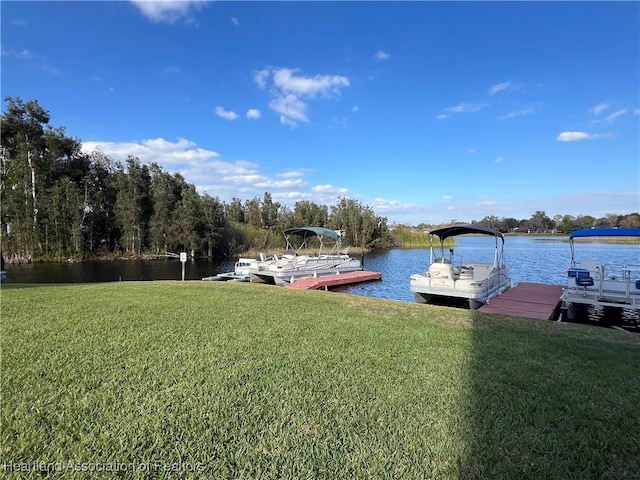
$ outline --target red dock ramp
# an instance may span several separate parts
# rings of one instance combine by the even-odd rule
[[[489,313],[494,313],[545,320],[552,320],[554,317],[558,308],[563,287],[559,285],[554,285],[531,283],[521,283],[498,296],[492,299],[486,304],[480,307],[479,311]]]
[[[335,286],[345,285],[359,283],[374,280],[380,280],[382,277],[382,273],[378,272],[364,271],[357,271],[355,272],[343,273],[312,278],[306,278],[298,280],[287,285],[286,288],[304,290],[327,288]]]

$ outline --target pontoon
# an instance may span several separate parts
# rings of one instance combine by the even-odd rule
[[[251,270],[252,280],[256,280],[271,284],[284,285],[303,278],[323,276],[358,271],[363,269],[361,261],[348,255],[348,248],[342,249],[341,242],[345,232],[321,227],[302,227],[285,230],[286,248],[283,256],[266,257],[263,253],[257,265],[257,271]],[[312,238],[318,243],[317,253],[313,254],[306,253],[311,247],[309,242]],[[297,238],[298,242],[292,243],[293,239]]]
[[[577,260],[575,253],[575,240],[590,237],[640,237],[640,228],[594,228],[574,231],[570,234],[569,241],[571,252],[571,262],[567,272],[567,284],[561,297],[561,307],[563,315],[566,319],[571,320],[576,319],[587,306],[600,306],[606,308],[627,308],[640,312],[640,250],[636,256],[637,264],[602,263],[597,260]]]
[[[417,303],[437,303],[443,301],[461,301],[468,304],[469,308],[473,310],[477,309],[494,297],[511,288],[512,282],[509,271],[504,262],[504,237],[502,233],[492,228],[474,225],[457,225],[438,229],[430,232],[430,264],[426,272],[415,274],[410,277],[410,289],[414,294]],[[454,248],[449,249],[449,258],[445,257],[444,244],[446,239],[456,236],[469,234],[486,235],[495,237],[495,248],[494,259],[492,263],[471,262],[465,261],[455,265],[454,260]],[[436,247],[433,242],[434,236],[439,239],[439,256],[435,257]]]

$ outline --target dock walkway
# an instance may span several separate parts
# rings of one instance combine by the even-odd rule
[[[306,278],[298,280],[287,285],[286,288],[302,290],[318,289],[323,288],[327,289],[334,286],[346,285],[381,279],[383,274],[379,272],[363,271],[356,271],[354,272],[350,272],[311,278]]]
[[[489,313],[494,313],[545,320],[552,320],[556,316],[563,287],[559,285],[554,285],[531,283],[521,283],[492,299],[486,304],[480,307],[479,311]]]

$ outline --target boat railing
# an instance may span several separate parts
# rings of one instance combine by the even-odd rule
[[[631,306],[640,305],[640,265],[622,264],[614,263],[602,264],[595,262],[591,265],[587,262],[580,262],[580,270],[593,265],[596,268],[588,268],[590,276],[575,278],[575,286],[566,288],[566,293],[572,296],[576,293],[585,300],[590,300],[590,303],[604,305],[626,304]]]

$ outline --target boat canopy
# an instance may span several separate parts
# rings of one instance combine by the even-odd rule
[[[492,228],[476,225],[462,224],[442,228],[431,231],[430,234],[438,236],[442,242],[447,238],[459,235],[470,234],[480,234],[489,235],[501,238],[504,244],[504,237],[502,233]]]
[[[328,237],[332,238],[337,241],[340,240],[340,236],[337,231],[322,227],[301,227],[297,228],[291,228],[284,231],[285,236],[295,235],[299,235],[306,239],[314,236],[323,237]]]
[[[569,238],[571,239],[575,238],[592,237],[616,237],[629,236],[631,237],[640,236],[640,228],[591,228],[589,229],[585,229],[577,230],[571,233]]]

